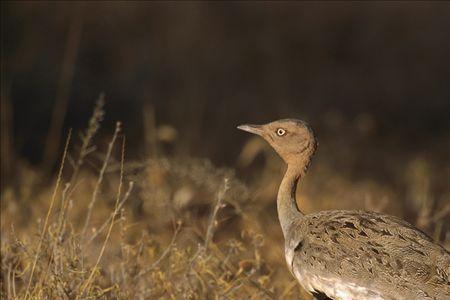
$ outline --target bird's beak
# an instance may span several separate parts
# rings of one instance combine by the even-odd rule
[[[247,124],[243,125],[237,126],[238,129],[252,133],[258,135],[262,136],[264,132],[263,125],[258,125]]]

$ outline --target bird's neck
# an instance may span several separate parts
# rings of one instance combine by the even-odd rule
[[[300,179],[305,172],[304,168],[297,167],[293,165],[288,165],[287,171],[284,176],[279,189],[277,199],[277,204],[278,216],[282,229],[284,237],[286,238],[290,227],[295,220],[302,217],[303,213],[299,209],[297,205],[296,198],[296,194],[297,184]]]

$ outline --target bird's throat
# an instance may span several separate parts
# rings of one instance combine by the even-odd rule
[[[284,176],[279,189],[277,199],[277,204],[278,216],[282,229],[284,237],[286,238],[290,227],[296,219],[300,218],[304,215],[299,209],[296,200],[296,196],[297,184],[301,177],[304,172],[303,168],[298,168],[289,164],[287,170]]]

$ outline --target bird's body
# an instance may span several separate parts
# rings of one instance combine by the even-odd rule
[[[314,135],[307,124],[299,120],[287,119],[263,125],[243,125],[238,128],[263,136],[289,166],[280,186],[277,199],[278,215],[285,240],[285,254],[288,267],[302,286],[311,294],[333,299],[366,299],[370,300],[381,299],[434,299],[441,300],[450,299],[450,253],[412,225],[396,217],[372,212],[344,210],[324,211],[312,214],[304,214],[298,209],[295,197],[297,184],[299,180],[306,172],[317,145]]]
[[[291,233],[286,241],[286,260],[289,268],[304,288],[310,292],[321,292],[334,299],[450,299],[450,255],[444,248],[434,243],[429,237],[401,219],[391,216],[371,212],[338,210],[340,211],[326,211],[306,215],[293,223]]]

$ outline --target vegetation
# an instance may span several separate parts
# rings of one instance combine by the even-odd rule
[[[265,167],[246,184],[237,178],[234,170],[216,167],[204,159],[158,155],[143,161],[127,161],[126,156],[126,141],[122,131],[122,125],[119,121],[108,144],[97,149],[94,144],[104,113],[102,96],[95,107],[87,129],[81,134],[78,142],[69,131],[56,178],[51,182],[44,181],[40,171],[23,165],[19,166],[20,175],[16,183],[5,187],[2,191],[1,232],[1,294],[3,299],[147,299],[151,298],[184,299],[308,299],[287,271],[284,260],[281,234],[275,214],[275,196],[282,165],[277,158],[267,155]],[[344,207],[361,208],[388,212],[390,203],[400,207],[394,192],[373,182],[350,183],[330,171],[320,160],[315,172],[300,191],[301,206],[306,211]],[[449,211],[448,198],[437,201],[430,193],[430,170],[425,160],[414,160],[407,170],[412,205],[417,209],[417,224],[438,239],[443,237]],[[250,165],[260,151],[265,151],[265,145],[251,139],[244,147],[240,157],[240,166]]]

